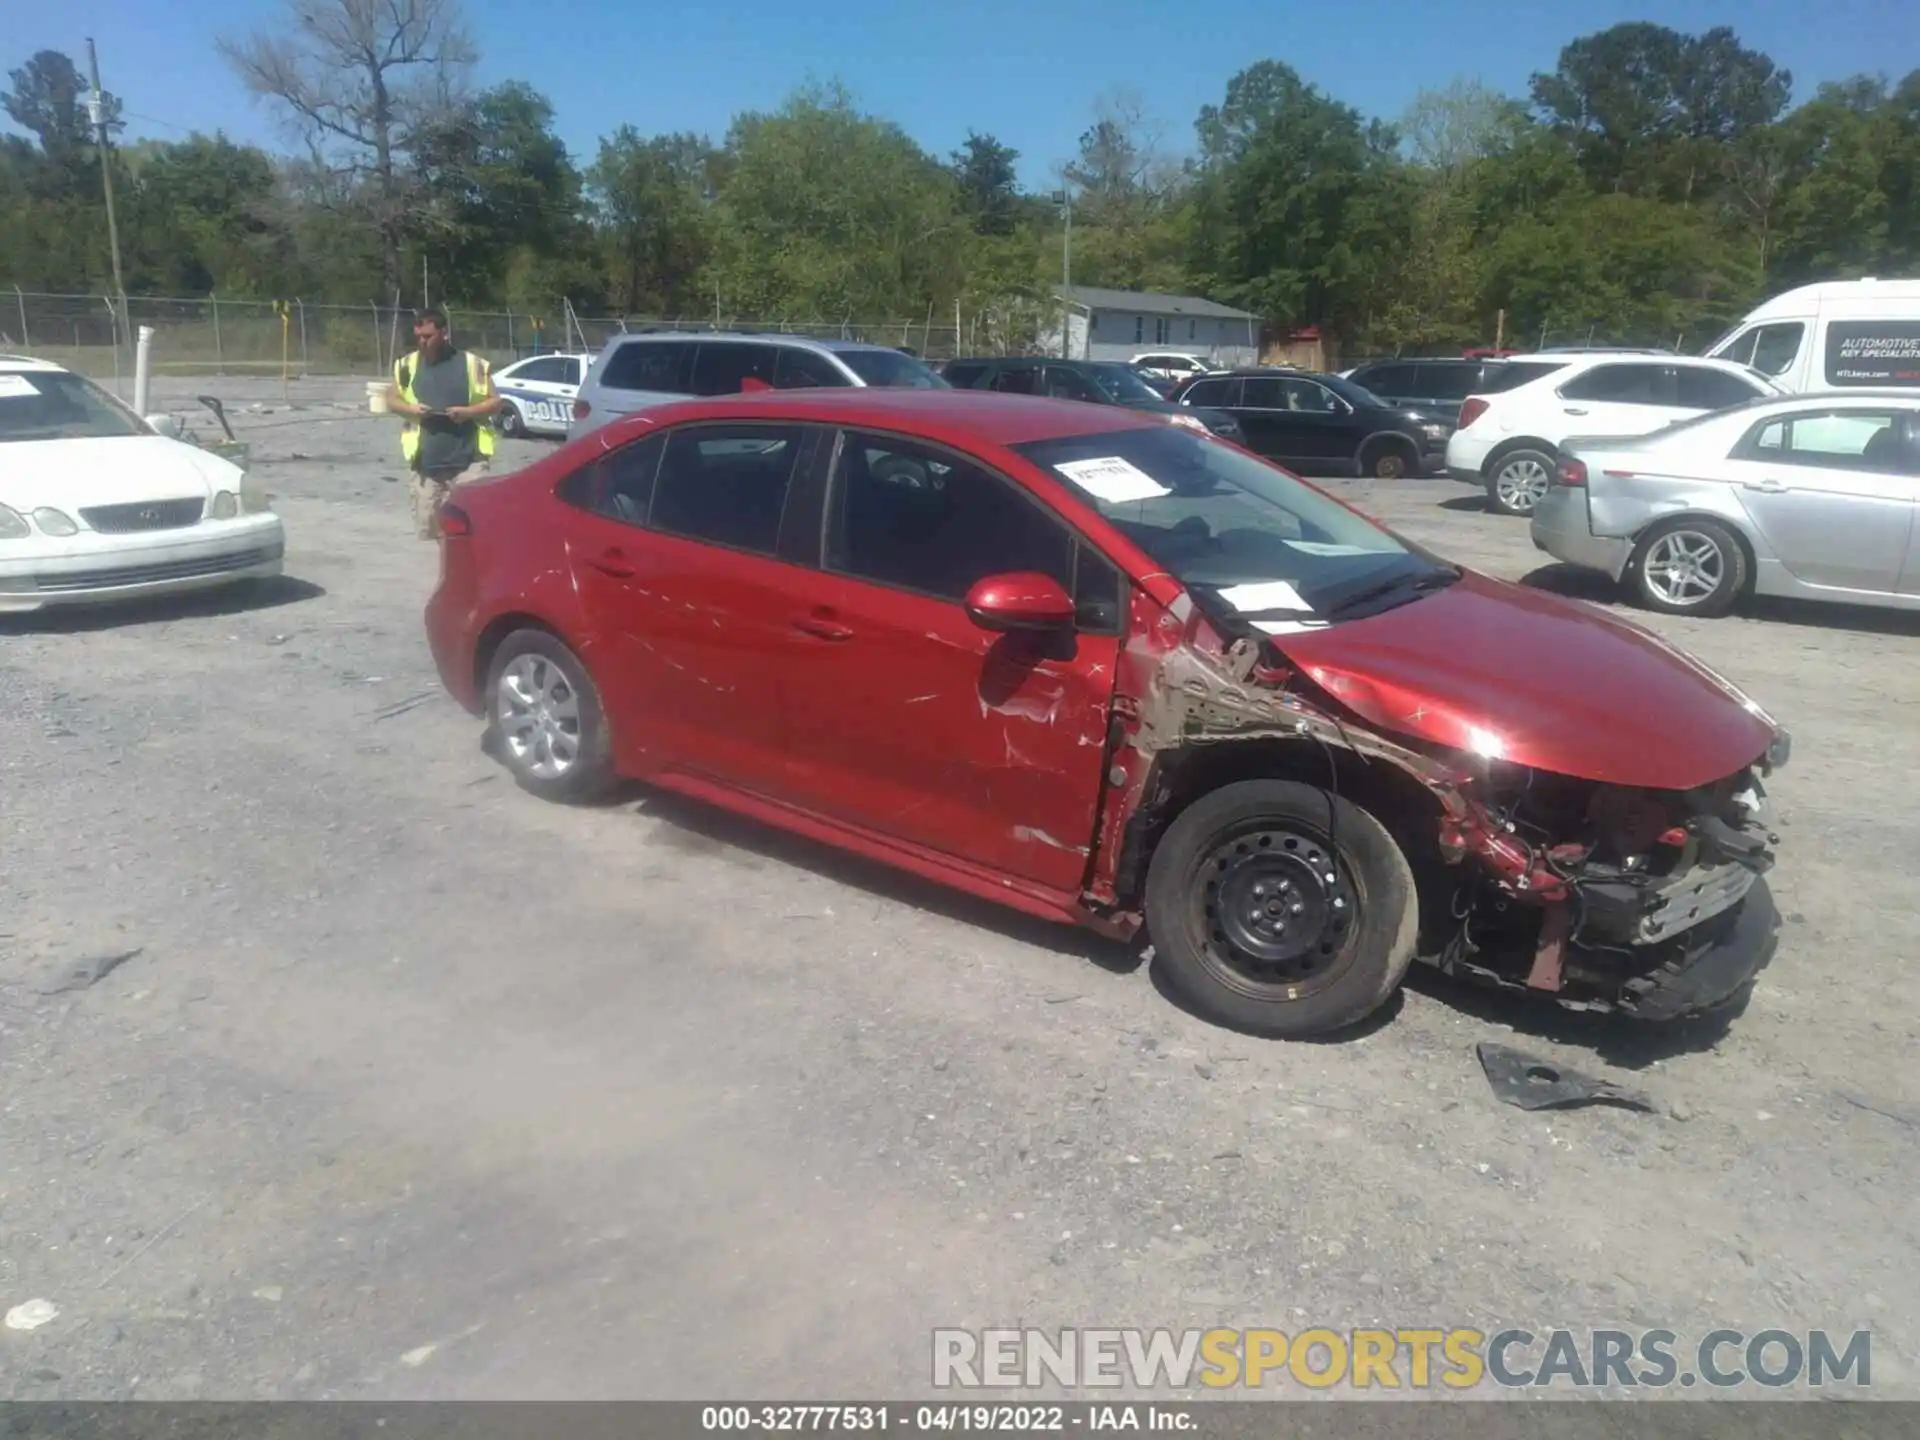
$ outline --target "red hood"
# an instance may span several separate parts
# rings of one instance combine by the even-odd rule
[[[1380,727],[1535,768],[1607,783],[1680,791],[1716,781],[1761,758],[1777,729],[1763,711],[1711,670],[1642,629],[1593,606],[1469,573],[1447,588],[1382,614],[1274,641],[1309,676],[1359,714]]]

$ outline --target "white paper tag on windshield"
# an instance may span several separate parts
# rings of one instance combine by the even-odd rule
[[[1288,621],[1260,621],[1252,622],[1255,629],[1269,636],[1282,636],[1317,631],[1329,627],[1326,621]]]
[[[1097,499],[1110,503],[1124,503],[1162,497],[1172,491],[1122,457],[1105,457],[1057,464],[1054,468],[1071,482]]]
[[[1245,584],[1220,590],[1221,599],[1242,613],[1263,613],[1281,610],[1311,612],[1312,607],[1304,601],[1289,581],[1272,581]]]
[[[0,398],[16,398],[39,395],[41,393],[24,375],[16,373],[0,373]]]
[[[1315,542],[1296,540],[1287,540],[1283,542],[1293,549],[1309,555],[1330,557],[1363,555],[1377,553],[1363,547],[1325,542]]]

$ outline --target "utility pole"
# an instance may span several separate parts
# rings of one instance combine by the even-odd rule
[[[1071,249],[1072,227],[1071,188],[1063,188],[1053,196],[1063,209],[1064,218],[1062,270],[1062,321],[1061,350],[1062,358],[1070,358],[1069,334],[1072,303],[1070,299],[1071,277]]]
[[[101,163],[115,296],[115,347],[117,356],[121,333],[126,327],[127,317],[115,204],[104,94],[102,90],[95,41],[89,36],[87,43],[92,89],[88,102],[90,117],[94,126]]]

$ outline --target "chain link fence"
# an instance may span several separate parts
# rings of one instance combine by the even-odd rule
[[[21,352],[59,363],[98,379],[116,379],[132,370],[132,337],[145,325],[156,331],[152,357],[154,373],[378,377],[413,346],[411,307],[202,298],[127,297],[123,327],[109,296],[35,293],[11,286],[0,289],[0,352]],[[1033,346],[1034,319],[1003,307],[956,317],[957,323],[936,323],[932,318],[871,320],[733,316],[673,318],[581,316],[562,298],[546,311],[487,311],[444,305],[457,342],[500,364],[551,350],[597,352],[613,335],[653,330],[785,333],[823,339],[858,340],[911,350],[931,360],[963,354],[1001,354]]]

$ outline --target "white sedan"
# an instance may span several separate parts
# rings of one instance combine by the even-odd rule
[[[501,433],[512,436],[533,435],[565,437],[573,417],[573,404],[592,356],[576,354],[546,354],[521,360],[493,372],[496,390],[506,403],[496,419]]]
[[[0,613],[210,588],[282,573],[284,529],[258,482],[227,460],[162,433],[87,379],[52,363],[0,355]]]

